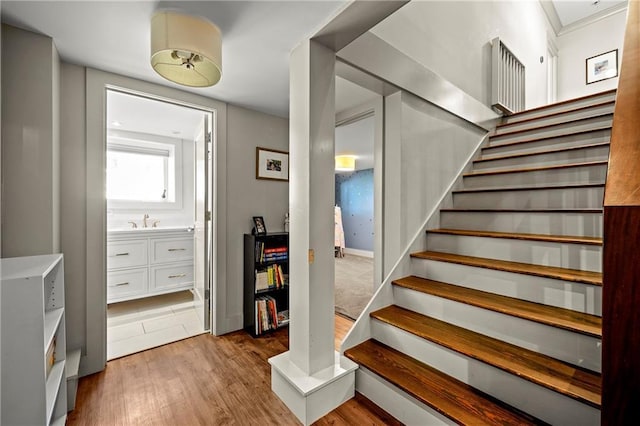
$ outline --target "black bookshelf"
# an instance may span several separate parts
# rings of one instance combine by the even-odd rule
[[[288,325],[289,297],[289,233],[271,233],[263,235],[244,234],[244,328],[254,337],[269,333],[277,329]]]

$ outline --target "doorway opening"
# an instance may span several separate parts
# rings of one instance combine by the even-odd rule
[[[212,256],[211,217],[213,195],[211,181],[213,112],[113,89],[108,89],[106,99],[106,208],[107,356],[109,360],[207,332],[211,327],[211,297]]]
[[[374,274],[375,233],[375,174],[381,172],[375,168],[374,154],[376,143],[376,118],[371,103],[378,95],[348,80],[336,76],[336,105],[337,115],[335,135],[335,156],[350,156],[356,160],[351,170],[341,170],[336,159],[335,187],[335,312],[354,320],[361,314],[376,289]]]

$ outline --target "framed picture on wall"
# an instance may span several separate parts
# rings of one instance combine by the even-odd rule
[[[289,156],[288,152],[264,148],[260,147],[256,147],[256,179],[276,180],[285,181],[289,181]]]
[[[586,84],[590,84],[604,80],[616,77],[618,76],[618,50],[616,49],[611,51],[594,56],[586,59]]]

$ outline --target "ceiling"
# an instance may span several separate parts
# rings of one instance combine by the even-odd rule
[[[337,126],[335,136],[335,151],[336,155],[356,155],[356,170],[370,169],[374,167],[374,138],[375,120],[373,115],[338,127]]]
[[[553,5],[557,14],[561,24],[565,27],[593,16],[613,7],[616,7],[622,4],[626,4],[628,0],[552,0]]]
[[[195,140],[203,122],[204,112],[196,109],[110,90],[107,94],[107,129],[150,134],[189,140]]]
[[[317,32],[347,1],[104,1],[103,1],[2,1],[2,21],[23,28],[52,37],[63,61],[83,65],[189,91],[230,103],[283,117],[288,117],[289,56],[292,49],[301,41]],[[187,88],[167,81],[154,72],[149,64],[150,44],[150,18],[157,9],[172,9],[207,18],[220,27],[223,37],[222,55],[223,73],[221,81],[214,87],[202,89]]]
[[[67,62],[83,65],[189,91],[248,108],[283,117],[288,117],[289,91],[289,54],[297,43],[312,35],[331,19],[348,1],[161,1],[2,1],[2,21],[17,26],[52,37],[62,59]],[[215,87],[203,89],[187,88],[164,80],[153,71],[149,64],[150,18],[157,9],[173,9],[207,18],[220,27],[223,35],[223,77]],[[116,96],[110,109],[110,122],[120,121],[119,129],[192,139],[201,118],[201,113],[187,108],[143,100],[138,97]],[[561,26],[567,27],[585,21],[627,0],[602,0],[594,5],[594,0],[550,0]],[[336,110],[342,111],[379,96],[343,79],[336,78]],[[343,137],[336,140],[336,154],[353,152],[361,158],[357,168],[368,168],[373,147],[358,136],[352,136],[353,143],[344,142]],[[359,128],[363,136],[368,134],[367,122],[343,130],[350,134]]]

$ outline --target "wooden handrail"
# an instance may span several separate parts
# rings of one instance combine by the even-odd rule
[[[629,5],[623,54],[615,106],[610,149],[609,167],[607,177],[604,206],[640,206],[640,171],[638,166],[640,158],[640,15],[640,6],[637,1],[630,1]]]
[[[638,332],[640,325],[640,5],[638,1],[631,0],[628,4],[627,21],[622,59],[613,123],[607,179],[605,187],[603,241],[603,311],[602,378],[602,393],[601,424],[606,425],[640,424],[640,336]]]

